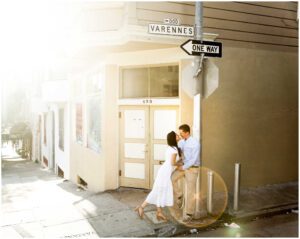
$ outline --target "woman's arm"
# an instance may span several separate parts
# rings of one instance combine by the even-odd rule
[[[177,153],[173,154],[172,154],[171,158],[172,166],[182,166],[183,164],[182,160],[180,160],[176,162],[177,154]]]
[[[182,159],[181,158],[176,162],[176,166],[183,166],[184,164]]]
[[[171,158],[171,162],[172,166],[177,166],[176,161],[177,153],[173,154],[172,154]]]

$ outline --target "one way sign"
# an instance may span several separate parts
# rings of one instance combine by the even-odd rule
[[[222,57],[222,43],[218,42],[205,41],[195,40],[190,39],[184,43],[180,46],[187,54],[192,55],[201,55],[203,52],[205,56],[214,57]]]

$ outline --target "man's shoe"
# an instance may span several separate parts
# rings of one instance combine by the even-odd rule
[[[184,216],[182,221],[186,223],[187,223],[193,220],[193,219],[192,215],[188,214],[185,215],[187,216]]]

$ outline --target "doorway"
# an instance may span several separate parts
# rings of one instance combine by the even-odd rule
[[[160,168],[165,159],[165,151],[167,147],[166,137],[169,132],[177,130],[179,120],[178,110],[178,106],[139,105],[135,106],[121,106],[119,118],[120,120],[120,163],[119,168],[120,186],[150,189],[152,186],[159,168]]]

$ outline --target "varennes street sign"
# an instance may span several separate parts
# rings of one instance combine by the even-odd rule
[[[179,19],[164,19],[164,23],[166,24],[158,24],[150,23],[148,26],[148,33],[153,34],[167,35],[182,36],[188,36],[193,37],[194,35],[194,27],[192,26],[179,25]]]

